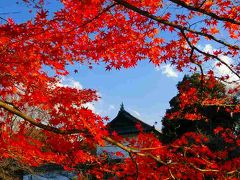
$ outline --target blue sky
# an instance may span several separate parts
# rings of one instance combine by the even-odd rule
[[[79,87],[82,88],[89,88],[96,89],[102,98],[97,102],[93,104],[89,104],[88,107],[92,108],[96,112],[103,116],[109,116],[111,119],[115,117],[119,109],[121,103],[123,102],[126,110],[130,112],[133,115],[151,125],[155,122],[158,122],[157,128],[161,128],[161,120],[164,115],[167,108],[169,108],[169,100],[177,94],[176,83],[182,79],[183,75],[178,73],[168,64],[162,64],[160,68],[156,68],[146,60],[146,61],[139,62],[137,67],[130,69],[126,69],[106,71],[103,65],[95,65],[91,71],[88,67],[81,65],[76,65],[73,67],[68,67],[70,75],[64,78],[62,83],[66,85]],[[4,18],[11,17],[18,23],[23,22],[31,18],[34,13],[28,13],[29,9],[21,3],[16,5],[16,0],[0,0],[0,17]],[[49,1],[48,8],[50,10],[50,14],[61,7],[53,1]],[[212,51],[213,47],[209,44],[208,48]],[[74,69],[78,69],[78,73],[74,73]],[[1,24],[5,22],[0,19]],[[205,42],[202,48],[206,46]]]
[[[105,116],[108,115],[111,119],[115,117],[120,107],[120,105],[123,101],[125,109],[133,115],[146,122],[153,125],[155,121],[158,122],[158,128],[160,128],[160,121],[166,110],[169,106],[168,101],[177,94],[176,83],[181,79],[181,75],[177,74],[171,67],[165,66],[159,69],[155,67],[147,61],[141,61],[136,68],[128,69],[106,71],[103,65],[96,66],[91,70],[84,66],[77,66],[78,73],[74,75],[72,66],[69,68],[70,72],[70,76],[66,77],[63,83],[74,86],[81,86],[84,88],[92,88],[97,90],[102,98],[98,102],[94,104],[94,110],[98,113]]]

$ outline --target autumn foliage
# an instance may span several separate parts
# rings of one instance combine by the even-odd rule
[[[23,0],[23,5],[28,5],[33,11],[34,18],[23,23],[16,23],[11,18],[3,20],[0,26],[0,118],[1,122],[0,161],[11,159],[30,166],[38,166],[42,164],[53,163],[59,164],[68,170],[74,170],[80,175],[91,174],[98,178],[102,178],[104,174],[108,173],[110,177],[118,176],[130,179],[144,179],[148,178],[159,179],[204,179],[208,178],[223,179],[238,179],[240,175],[240,159],[239,155],[240,141],[236,128],[231,128],[220,125],[213,130],[211,136],[201,131],[187,132],[180,136],[170,143],[163,143],[152,134],[140,133],[136,140],[126,147],[122,142],[122,138],[117,135],[113,136],[109,134],[104,124],[104,119],[83,106],[87,103],[95,101],[99,98],[95,90],[87,89],[79,89],[60,86],[61,77],[69,75],[66,66],[78,63],[88,66],[91,70],[93,64],[105,64],[106,70],[137,67],[139,61],[148,61],[156,66],[160,66],[164,63],[170,63],[179,71],[194,73],[198,72],[199,87],[192,86],[187,82],[179,87],[179,96],[178,110],[166,116],[177,121],[180,116],[190,121],[207,121],[211,120],[206,114],[202,114],[199,110],[208,107],[214,107],[216,111],[222,109],[231,115],[239,113],[239,105],[234,99],[239,91],[240,68],[239,63],[240,8],[238,0],[163,0],[65,0],[61,0],[62,8],[53,13],[49,13],[44,0],[34,1]],[[106,141],[129,152],[130,156],[121,163],[109,164],[105,158],[97,156],[94,151],[97,145],[103,146]],[[225,75],[215,72],[213,66],[227,69]],[[222,87],[216,88],[220,82],[225,83],[226,89],[222,95],[218,93]],[[204,44],[211,44],[214,48],[210,50],[203,49]],[[47,72],[47,68],[51,69],[51,73]],[[216,91],[205,90],[215,88]],[[211,145],[215,141],[220,143]],[[219,145],[224,146],[213,149]]]

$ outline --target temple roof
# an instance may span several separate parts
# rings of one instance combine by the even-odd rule
[[[130,134],[134,134],[139,133],[139,131],[136,127],[136,124],[140,123],[142,127],[144,132],[147,132],[156,131],[155,127],[149,125],[135,117],[125,110],[123,104],[122,104],[119,111],[117,115],[108,125],[110,132],[116,131],[118,134],[123,135]]]

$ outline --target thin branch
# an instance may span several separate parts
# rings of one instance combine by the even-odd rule
[[[156,21],[160,23],[165,25],[170,26],[177,29],[181,31],[182,30],[190,32],[198,35],[203,36],[221,44],[228,47],[236,50],[240,50],[240,48],[239,46],[230,44],[224,41],[219,39],[214,36],[213,35],[198,31],[196,31],[187,27],[171,22],[162,18],[158,16],[156,16],[152,14],[147,11],[142,10],[139,8],[123,0],[113,0],[116,2],[125,7],[146,17]]]
[[[199,12],[206,15],[218,20],[221,21],[229,22],[235,24],[240,25],[240,22],[235,20],[234,18],[228,18],[228,16],[224,17],[218,15],[214,13],[201,8],[205,2],[204,0],[203,3],[198,7],[192,6],[188,4],[184,1],[178,0],[169,0],[172,2],[187,9],[197,12]]]
[[[172,173],[170,169],[171,168],[168,169],[170,174],[172,178],[172,179],[176,179]]]
[[[136,180],[138,180],[138,174],[139,170],[138,165],[136,161],[136,159],[135,161],[132,155],[132,153],[129,153],[129,155],[132,161],[135,165],[136,169]]]
[[[207,104],[203,103],[200,105],[205,106],[211,106],[224,107],[236,107],[240,105],[238,104]]]
[[[131,148],[120,143],[116,141],[109,137],[105,137],[107,136],[103,137],[103,139],[112,144],[117,146],[126,151],[129,153],[133,153],[139,156],[145,157],[149,157],[160,163],[164,165],[165,165],[169,164],[167,163],[163,161],[162,161],[160,157],[157,157],[149,153],[142,153],[138,150],[134,149],[136,148]]]
[[[1,17],[0,18],[1,19],[6,22],[8,22],[5,18]]]
[[[24,113],[3,101],[1,99],[0,101],[0,107],[22,118],[26,121],[35,126],[48,131],[58,134],[66,135],[71,134],[83,133],[87,133],[87,131],[85,131],[77,129],[66,130],[57,128],[47,125],[40,123],[36,121],[31,117],[25,114]],[[142,153],[138,150],[128,147],[116,141],[109,137],[105,136],[101,137],[108,142],[119,147],[124,150],[130,153],[134,153],[140,156],[144,157],[149,157],[162,164],[167,165],[167,164],[158,157],[155,156],[149,153]]]
[[[189,28],[190,28],[195,25],[204,21],[205,20],[201,20],[197,21],[191,24],[187,23],[189,24]]]
[[[141,151],[147,151],[159,149],[163,148],[163,146],[159,147],[155,147],[147,148],[141,148],[137,150]]]
[[[233,174],[238,172],[238,170],[234,170],[232,171],[226,173],[228,174]]]
[[[240,75],[233,70],[227,63],[222,60],[217,56],[209,53],[207,53],[201,50],[195,46],[193,45],[192,44],[189,40],[184,32],[184,30],[180,30],[183,36],[187,42],[188,44],[192,49],[193,50],[195,50],[204,55],[212,58],[216,59],[223,64],[233,73],[238,77],[240,78]],[[203,74],[203,70],[200,64],[197,64],[200,68],[202,74]],[[190,55],[190,59],[191,61],[191,57]]]
[[[63,33],[68,33],[80,28],[84,27],[97,19],[106,12],[108,11],[118,3],[114,3],[110,5],[104,9],[98,14],[94,17],[81,25],[74,28],[68,31],[67,31]]]
[[[200,8],[205,4],[206,0],[202,0],[204,1],[197,7]]]
[[[189,164],[195,169],[202,172],[219,172],[219,170],[213,169],[203,169],[199,168],[192,163]]]
[[[10,112],[22,118],[28,122],[40,128],[57,134],[61,134],[63,135],[80,133],[85,132],[78,129],[67,130],[63,130],[50,126],[42,124],[37,122],[32,118],[28,116],[20,111],[16,109],[12,106],[1,100],[0,101],[0,107],[1,107]],[[131,153],[135,154],[139,156],[145,157],[149,157],[155,160],[155,161],[167,166],[174,163],[167,163],[161,160],[161,158],[153,155],[149,153],[142,153],[138,150],[128,147],[116,141],[109,137],[105,136],[103,136],[102,139],[112,144],[117,146],[126,151],[129,153]],[[194,164],[190,163],[191,166],[195,169],[202,172],[217,172],[220,170],[210,169],[201,169],[195,166]]]
[[[208,53],[205,52],[201,50],[195,46],[194,45],[194,49],[200,53],[206,56],[216,59],[223,64],[233,73],[239,78],[240,78],[240,75],[231,68],[230,65],[229,65],[218,57],[218,56]]]
[[[216,80],[217,78],[218,80],[229,84],[234,83],[240,83],[240,78],[239,80],[235,80],[229,81],[225,80],[220,77],[215,76]]]
[[[84,132],[77,129],[65,130],[63,130],[50,126],[40,123],[39,123],[36,121],[31,117],[23,113],[19,110],[14,107],[15,106],[10,106],[10,105],[1,100],[0,101],[0,107],[1,107],[10,112],[11,112],[16,115],[22,118],[31,124],[42,129],[53,132],[59,134],[70,134],[81,133]]]
[[[195,61],[194,61],[193,57],[194,51],[194,47],[186,35],[184,31],[185,30],[181,30],[181,32],[183,36],[187,42],[191,49],[190,57],[189,58],[191,62],[199,67],[201,74],[201,93],[203,92],[203,88],[204,76],[204,72],[202,67],[201,64],[200,64]]]
[[[114,3],[110,5],[97,14],[96,16],[91,19],[88,20],[84,23],[69,30],[65,32],[62,33],[69,33],[77,29],[85,27],[85,26],[99,18],[100,16],[109,10],[117,4],[118,3]],[[46,32],[48,31],[46,30],[50,30],[46,28],[39,32],[35,34],[32,34],[30,35],[26,38],[25,39],[26,40],[32,37],[40,35]],[[0,53],[1,55],[5,50],[6,52],[7,47],[10,45],[12,45],[19,42],[23,41],[24,39],[22,39],[6,44],[4,48]],[[55,20],[54,18],[54,20],[50,20],[47,24],[45,22],[45,26],[51,22]],[[13,61],[12,63],[14,63]]]

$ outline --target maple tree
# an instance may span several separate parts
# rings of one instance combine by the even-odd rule
[[[185,179],[195,177],[202,179],[209,177],[231,179],[239,177],[239,171],[240,157],[227,158],[227,152],[240,147],[239,135],[235,134],[231,129],[218,127],[214,130],[215,134],[223,139],[229,145],[218,151],[211,150],[206,144],[209,140],[204,134],[193,132],[187,133],[168,145],[163,145],[159,139],[150,134],[140,133],[137,139],[128,146],[124,145],[118,135],[110,135],[104,124],[103,118],[86,108],[84,104],[95,101],[99,98],[95,90],[87,89],[81,89],[59,86],[60,78],[69,74],[65,67],[76,62],[92,67],[92,64],[102,62],[106,64],[106,70],[136,67],[139,61],[148,60],[156,66],[166,63],[170,63],[180,71],[187,70],[200,73],[199,79],[200,83],[199,91],[195,88],[184,85],[180,94],[180,111],[196,104],[200,106],[213,106],[220,107],[231,113],[239,113],[239,104],[233,103],[233,96],[213,96],[202,89],[207,88],[213,88],[217,82],[216,78],[229,84],[228,94],[236,94],[239,90],[240,71],[238,58],[239,54],[240,12],[239,2],[232,0],[186,0],[140,0],[61,0],[62,8],[50,16],[48,10],[44,5],[44,0],[34,1],[23,0],[28,4],[33,5],[37,12],[33,19],[20,23],[16,23],[10,18],[5,20],[0,26],[0,52],[1,56],[0,65],[0,113],[1,119],[0,160],[13,159],[24,164],[35,166],[48,163],[54,163],[62,165],[66,170],[76,170],[81,177],[81,172],[77,167],[82,164],[89,165],[85,173],[90,173],[100,178],[106,173],[131,179],[151,177],[156,179],[160,178]],[[130,153],[130,158],[126,158],[123,163],[110,166],[104,158],[96,156],[93,151],[96,145],[104,145],[105,141],[121,148]],[[224,75],[214,73],[211,65],[226,68],[228,73]],[[194,110],[187,117],[192,121],[199,120],[200,114]],[[215,48],[209,51],[201,48],[200,44],[212,44]],[[28,133],[30,129],[35,129],[39,132],[40,136],[32,136]],[[45,71],[48,66],[54,71],[51,75]],[[225,61],[226,57],[232,60]]]
[[[239,104],[239,101],[237,97],[227,97],[230,96],[226,94],[226,86],[222,83],[218,81],[210,89],[208,86],[204,86],[202,90],[201,86],[200,75],[198,74],[194,74],[191,76],[184,76],[183,80],[177,84],[179,92],[176,96],[171,99],[169,103],[171,108],[167,110],[166,115],[162,121],[163,126],[162,131],[163,135],[161,141],[164,142],[169,143],[178,138],[182,135],[187,132],[194,132],[198,131],[205,134],[209,135],[214,134],[213,130],[219,126],[232,129],[232,131],[237,133],[236,127],[240,117],[240,113],[231,113],[231,110],[216,105],[208,106],[202,106],[197,102],[183,108],[181,106],[182,101],[180,100],[182,95],[190,89],[196,88],[198,96],[201,96],[202,93],[205,96],[209,96],[222,99],[227,98],[231,99],[232,101],[231,103],[233,106]]]

